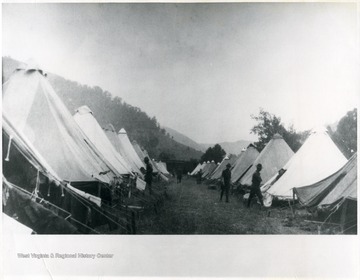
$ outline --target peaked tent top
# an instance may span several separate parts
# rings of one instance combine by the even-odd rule
[[[119,134],[127,134],[126,130],[123,128],[122,127],[119,131]]]
[[[100,175],[109,170],[106,164],[89,145],[85,143],[82,133],[69,112],[48,81],[40,71],[17,70],[3,86],[3,114],[9,122],[22,136],[26,141],[32,145],[51,167],[62,180],[73,182],[98,181],[109,182],[112,178],[112,174]]]
[[[116,136],[116,140],[117,140],[119,144],[117,145],[116,146],[118,150],[118,151],[130,164],[133,168],[135,170],[140,174],[141,174],[141,169],[146,167],[145,166],[145,165],[139,157],[134,147],[131,143],[125,130],[125,129],[122,128]]]
[[[93,114],[92,110],[87,106],[85,105],[82,106],[76,109],[76,113],[78,113],[82,115],[90,113],[91,114]]]
[[[110,131],[116,133],[116,131],[113,125],[111,124],[107,124],[105,128],[103,129],[106,131]]]

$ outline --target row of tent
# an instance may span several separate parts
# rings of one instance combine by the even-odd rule
[[[85,204],[87,209],[99,208],[98,212],[103,213],[104,207],[110,202],[115,191],[114,187],[123,184],[134,184],[138,190],[145,190],[145,184],[143,174],[145,167],[143,160],[149,154],[136,143],[131,143],[125,130],[121,129],[118,133],[110,123],[104,130],[97,121],[92,112],[86,105],[77,109],[73,117],[69,112],[46,78],[46,74],[35,65],[20,65],[3,86],[3,181],[3,188],[10,189],[23,189],[27,194],[40,197],[39,186],[46,181],[50,188],[53,184],[63,194],[68,193]],[[159,174],[164,180],[168,180],[168,172],[164,163],[154,161],[149,157],[155,173]],[[77,216],[72,209],[69,215]]]
[[[256,169],[258,163],[262,164],[261,176],[263,183],[261,189],[264,196],[264,202],[266,206],[271,206],[273,199],[286,200],[292,200],[297,199],[303,205],[307,207],[314,207],[331,210],[339,208],[346,200],[357,201],[357,156],[356,152],[348,161],[332,140],[327,131],[323,128],[318,128],[313,130],[307,139],[298,151],[295,154],[280,135],[276,134],[260,153],[251,144],[245,149],[241,153],[238,157],[234,156],[226,156],[223,160],[211,174],[208,174],[203,178],[211,180],[220,180],[222,171],[229,162],[231,166],[232,178],[232,184],[246,185],[250,186],[252,182],[252,176]],[[195,175],[201,170],[206,170],[210,164],[208,163],[199,164],[190,175]]]

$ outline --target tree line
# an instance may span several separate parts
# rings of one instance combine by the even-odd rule
[[[260,153],[277,132],[280,134],[292,150],[296,153],[300,148],[310,134],[309,130],[297,132],[291,124],[287,129],[282,122],[280,117],[266,111],[262,108],[260,108],[258,115],[251,115],[251,118],[257,122],[251,129],[250,132],[258,136],[258,141],[254,142],[254,145]],[[331,126],[327,126],[327,128],[329,135],[340,150],[348,160],[357,150],[357,109],[355,108],[352,110],[347,112],[346,115],[341,118],[338,123],[334,131]],[[208,148],[200,160],[200,162],[209,161],[221,162],[226,153],[218,143],[213,147]]]

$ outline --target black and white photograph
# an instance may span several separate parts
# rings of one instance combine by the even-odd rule
[[[357,111],[360,94],[359,2],[298,2],[104,3],[97,2],[81,3],[13,3],[5,1],[2,6],[2,222],[4,279],[20,279],[27,274],[35,279],[53,279],[57,276],[168,277],[344,277],[356,279],[359,275],[357,184]],[[323,263],[317,266],[309,260],[299,270],[295,262],[312,249],[311,258],[316,259],[321,253]],[[71,268],[68,275],[63,269],[72,262],[81,262],[81,266]],[[344,271],[335,265],[348,256]],[[279,258],[275,253],[280,246],[284,252]],[[178,267],[188,263],[188,270]],[[214,256],[207,263],[206,256]],[[146,264],[137,268],[137,262]]]

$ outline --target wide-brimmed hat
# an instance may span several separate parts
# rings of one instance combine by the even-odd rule
[[[229,163],[225,166],[227,167],[231,167],[231,164]]]

